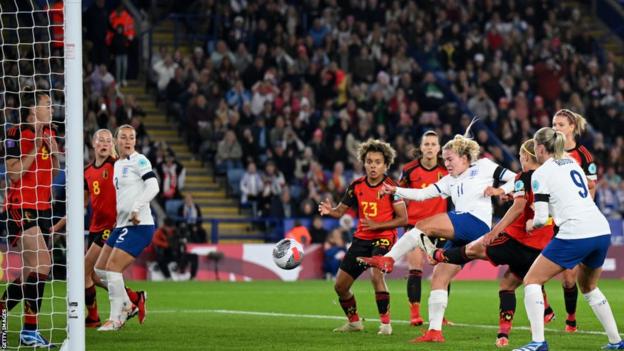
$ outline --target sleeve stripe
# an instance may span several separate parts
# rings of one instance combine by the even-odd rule
[[[156,176],[154,172],[152,171],[150,171],[146,173],[142,176],[143,181],[144,180],[145,181],[150,178],[156,178]]]
[[[586,162],[589,163],[593,162],[593,158],[590,152],[583,146],[582,146],[578,149],[585,157]]]
[[[499,166],[498,165],[494,172],[493,177],[493,178],[497,180],[501,180],[503,175],[506,171],[507,170],[503,167]]]
[[[535,194],[534,197],[534,202],[549,202],[549,195],[547,194]]]
[[[434,183],[433,185],[434,185],[439,193],[442,193],[441,189],[439,188],[437,184]]]

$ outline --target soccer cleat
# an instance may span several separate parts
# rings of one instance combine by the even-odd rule
[[[393,269],[394,263],[395,263],[393,257],[379,256],[374,256],[370,257],[357,257],[357,261],[365,266],[377,268],[385,273],[391,273]]]
[[[427,254],[429,257],[433,257],[435,252],[437,248],[436,243],[429,238],[428,236],[423,233],[420,234],[420,239],[418,242],[418,246],[424,250]],[[436,241],[437,243],[437,238]]]
[[[97,329],[97,331],[116,331],[120,329],[123,325],[124,324],[120,321],[107,320],[102,326]]]
[[[24,346],[30,346],[36,348],[56,348],[56,346],[51,343],[47,340],[36,330],[21,330],[20,335],[20,344]]]
[[[512,350],[515,351],[547,351],[549,350],[548,345],[546,341],[542,341],[544,342],[532,342],[519,348]]]
[[[565,324],[566,324],[565,329],[566,332],[570,333],[574,333],[577,331],[576,320],[572,320],[566,319]]]
[[[610,343],[602,347],[603,350],[624,350],[624,342],[622,339],[620,342],[616,343]]]
[[[495,343],[496,347],[500,348],[505,347],[509,345],[509,340],[508,336],[498,336]]]
[[[392,329],[391,324],[387,324],[381,323],[383,324],[380,324],[379,330],[377,334],[380,335],[392,335]]]
[[[551,322],[555,319],[555,314],[553,310],[551,308],[549,312],[545,312],[544,319],[544,324],[547,324]]]
[[[363,330],[364,328],[361,320],[357,320],[359,321],[352,322],[348,322],[342,326],[337,328],[333,329],[333,332],[358,332]]]
[[[147,292],[145,291],[140,291],[136,293],[140,296],[139,297],[137,305],[138,309],[138,320],[140,324],[143,324],[147,313],[146,304],[147,296]]]
[[[413,326],[418,326],[423,325],[424,321],[420,314],[420,303],[415,302],[417,303],[411,303],[410,306],[410,325]]]
[[[85,327],[88,328],[97,328],[101,326],[101,322],[99,318],[96,320],[89,317],[85,318]]]
[[[410,341],[411,343],[432,342],[439,342],[437,343],[445,342],[445,340],[442,334],[441,330],[436,330],[430,329],[432,330],[427,330],[427,332],[423,335]]]

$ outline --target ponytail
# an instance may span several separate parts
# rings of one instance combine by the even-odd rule
[[[556,131],[552,128],[547,127],[543,127],[535,133],[534,139],[536,144],[544,145],[546,150],[550,154],[552,154],[554,159],[560,159],[564,157],[565,153],[565,136],[562,132]]]

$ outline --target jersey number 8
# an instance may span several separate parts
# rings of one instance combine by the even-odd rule
[[[579,194],[582,198],[586,198],[589,192],[582,175],[577,171],[576,170],[572,170],[571,172],[570,170],[570,175],[574,184],[582,190],[578,192]]]

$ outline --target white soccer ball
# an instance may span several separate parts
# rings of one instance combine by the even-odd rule
[[[304,251],[302,245],[295,240],[291,239],[281,239],[275,246],[273,250],[273,259],[276,265],[281,268],[286,270],[290,270],[295,268],[299,266],[303,259]]]

